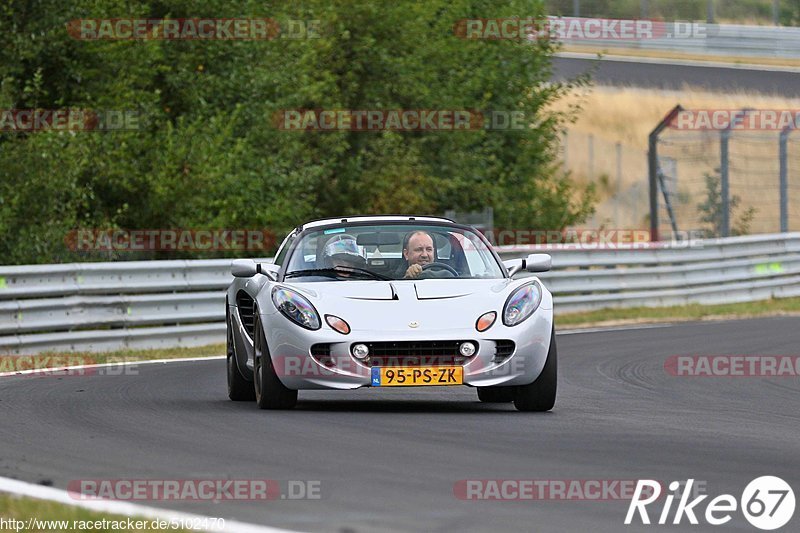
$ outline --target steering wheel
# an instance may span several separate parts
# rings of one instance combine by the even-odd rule
[[[432,262],[426,264],[421,267],[423,271],[430,269],[436,269],[445,270],[451,273],[455,277],[459,276],[458,272],[453,268],[445,263],[437,262]]]

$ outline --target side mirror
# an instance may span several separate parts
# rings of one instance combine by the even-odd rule
[[[231,268],[231,272],[234,277],[248,278],[254,276],[258,271],[257,263],[251,259],[237,259],[232,261]]]
[[[523,268],[525,264],[525,260],[521,259],[513,259],[511,260],[507,260],[503,262],[508,271],[509,277],[512,277]]]
[[[277,280],[279,269],[280,271],[280,265],[262,263],[258,265],[258,271],[268,277],[273,281]]]
[[[529,254],[525,260],[525,269],[529,272],[546,272],[551,270],[552,266],[552,259],[549,254],[537,253],[537,254]]]

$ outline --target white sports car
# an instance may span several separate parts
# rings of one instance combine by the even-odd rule
[[[527,258],[502,261],[481,232],[444,218],[409,216],[360,216],[312,221],[296,228],[284,239],[272,263],[258,263],[244,258],[232,263],[233,280],[226,297],[228,391],[231,400],[255,400],[262,409],[286,409],[295,406],[299,389],[353,389],[361,387],[429,386],[476,386],[481,402],[512,402],[521,411],[548,411],[554,406],[557,384],[557,363],[552,296],[537,277],[512,278],[518,271],[539,272],[550,270],[551,258],[546,254],[531,254]]]

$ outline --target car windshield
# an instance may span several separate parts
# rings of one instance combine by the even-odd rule
[[[293,281],[438,279],[495,279],[504,277],[503,271],[488,247],[475,231],[446,225],[424,224],[342,225],[304,233],[290,252],[284,278]]]

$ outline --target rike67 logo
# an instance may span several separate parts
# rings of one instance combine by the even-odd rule
[[[700,505],[709,495],[700,495],[691,500],[693,479],[688,479],[682,492],[678,493],[682,484],[675,480],[668,485],[672,494],[667,494],[656,523],[662,525],[669,523],[673,502],[677,496],[678,500],[671,523],[675,525],[680,524],[684,517],[693,525],[699,524],[698,515],[711,525],[722,525],[728,523],[739,508],[746,519],[751,525],[761,530],[775,530],[787,524],[794,514],[795,506],[795,495],[790,485],[780,478],[773,476],[762,476],[751,481],[745,488],[739,500],[729,494],[722,494],[708,501],[703,514]],[[662,495],[662,485],[656,480],[639,480],[626,516],[624,523],[629,526],[637,515],[642,524],[652,524],[647,507],[657,501]]]

